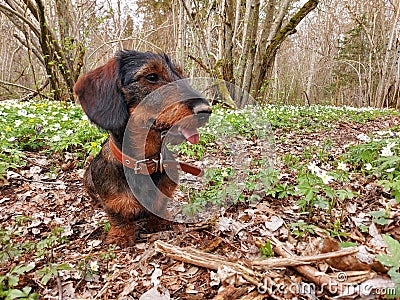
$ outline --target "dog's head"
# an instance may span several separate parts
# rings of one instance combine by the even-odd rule
[[[201,126],[206,122],[211,111],[208,101],[199,93],[192,88],[186,82],[176,85],[170,84],[184,78],[180,69],[175,66],[167,55],[126,50],[118,53],[104,65],[80,77],[74,87],[74,91],[83,109],[91,121],[100,127],[111,132],[117,139],[121,139],[123,135],[130,116],[134,113],[137,117],[138,126],[152,126],[153,130],[162,132],[172,129],[192,143],[198,142],[198,136],[196,128]],[[141,109],[140,102],[153,92],[159,89],[162,90],[161,95],[153,97],[144,106],[141,111],[135,112],[135,108]],[[166,89],[160,89],[163,85]]]

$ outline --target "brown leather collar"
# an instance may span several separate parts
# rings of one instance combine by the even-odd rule
[[[135,174],[150,175],[158,171],[161,172],[165,169],[180,169],[185,172],[199,177],[204,174],[203,170],[192,165],[174,160],[163,160],[162,154],[159,155],[159,159],[147,159],[137,160],[125,154],[116,146],[111,137],[109,139],[109,145],[110,149],[114,156],[121,164],[130,169],[134,170]]]

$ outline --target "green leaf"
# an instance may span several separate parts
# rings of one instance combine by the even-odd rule
[[[384,234],[382,237],[386,244],[387,244],[389,251],[391,254],[395,262],[396,260],[398,266],[399,264],[400,266],[400,245],[399,241],[398,241],[390,236],[391,235]]]
[[[7,295],[6,299],[14,299],[23,298],[27,296],[23,291],[16,289],[12,289],[7,291]]]
[[[353,192],[349,190],[342,190],[344,189],[335,191],[336,196],[342,201],[346,200],[347,199],[352,199],[354,196]]]
[[[387,274],[391,277],[392,281],[396,283],[396,284],[400,284],[400,274],[398,270],[398,268],[394,267],[390,269]]]
[[[274,256],[274,252],[272,248],[270,240],[267,240],[267,241],[264,246],[263,245],[260,249],[260,253],[265,257],[268,258],[268,257],[272,257]]]
[[[21,265],[14,267],[11,271],[11,273],[16,274],[22,275],[32,270],[35,266],[33,265]]]
[[[395,267],[399,268],[400,264],[400,243],[389,235],[385,234],[381,236],[388,247],[389,254],[385,254],[377,255],[377,257],[378,261],[379,261],[386,266]]]
[[[9,276],[8,277],[8,286],[12,287],[18,285],[19,279],[19,278],[20,277],[11,275]]]
[[[385,211],[370,211],[372,212],[368,212],[367,214],[373,217],[373,222],[380,225],[387,225],[388,223],[388,213]]]
[[[59,265],[55,268],[58,270],[72,270],[72,269],[69,264],[66,263],[64,264]]]
[[[50,272],[46,274],[41,278],[40,282],[44,285],[46,285],[50,279],[51,279],[53,275],[52,272]]]
[[[359,245],[358,244],[353,242],[343,242],[339,244],[341,248],[355,247]]]

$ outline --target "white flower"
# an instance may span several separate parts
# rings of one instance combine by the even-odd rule
[[[68,121],[69,119],[68,115],[67,114],[63,114],[63,116],[61,120],[64,121]]]
[[[55,135],[51,140],[54,142],[57,142],[61,140],[61,137],[59,135]]]
[[[74,131],[70,129],[69,129],[67,130],[66,130],[65,134],[68,136],[74,133]]]
[[[370,139],[366,134],[362,133],[358,135],[357,134],[357,139],[362,141],[369,142],[370,140]]]
[[[308,165],[308,169],[313,173],[311,174],[316,174],[320,173],[321,169],[317,166],[316,162],[310,162]]]
[[[18,116],[27,116],[27,111],[25,109],[22,109],[18,110]]]
[[[13,136],[14,137],[9,138],[7,141],[12,143],[13,142],[17,139]]]
[[[391,148],[395,146],[397,144],[394,142],[390,143],[389,143],[384,147],[382,148],[381,153],[380,155],[384,157],[394,156],[392,155],[394,155],[392,151],[391,152]]]
[[[58,123],[56,123],[53,125],[53,129],[55,130],[59,130],[61,127],[62,126]]]
[[[23,122],[19,120],[15,120],[15,127],[19,127]]]
[[[221,174],[223,177],[228,177],[229,175],[229,173],[225,170],[223,170]]]
[[[393,168],[390,168],[385,171],[388,173],[390,173],[394,171],[395,170],[394,166]]]
[[[372,165],[370,163],[366,163],[368,164],[365,164],[364,168],[366,168],[364,169],[368,171],[372,169]]]
[[[341,162],[338,162],[338,167],[336,167],[340,170],[344,171],[348,171],[348,168],[346,164]]]
[[[377,131],[376,134],[380,136],[383,136],[388,134],[390,132],[388,131]]]
[[[324,170],[320,170],[319,174],[316,175],[321,178],[324,184],[329,184],[334,178],[332,176],[328,175],[326,171]]]
[[[99,267],[97,261],[91,261],[90,264],[90,269],[93,271],[97,272],[99,269]]]

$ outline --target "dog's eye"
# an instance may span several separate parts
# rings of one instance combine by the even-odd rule
[[[152,83],[156,83],[159,79],[159,78],[158,74],[154,73],[153,73],[151,74],[150,74],[145,77],[147,81],[151,82]]]

